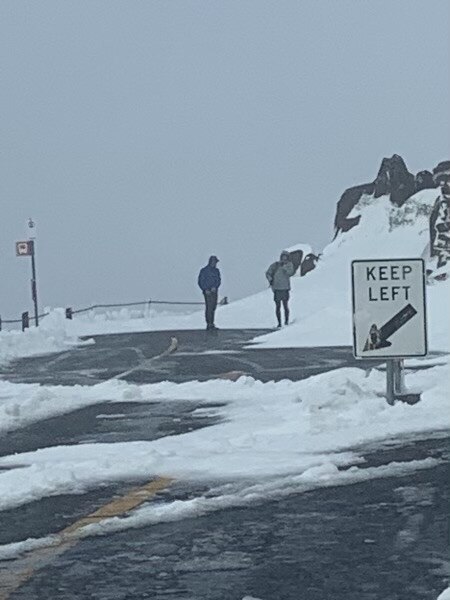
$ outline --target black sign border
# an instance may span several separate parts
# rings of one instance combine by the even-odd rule
[[[425,261],[421,258],[388,258],[380,259],[356,259],[351,261],[352,305],[352,323],[353,345],[353,356],[358,360],[377,360],[396,359],[420,357],[424,357],[428,355],[427,313],[427,309]],[[353,265],[356,263],[394,262],[420,262],[422,266],[423,298],[423,308],[424,338],[425,354],[413,354],[393,355],[363,356],[357,354],[356,330],[355,323],[355,284],[354,269]]]

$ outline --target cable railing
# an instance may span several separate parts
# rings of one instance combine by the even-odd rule
[[[96,304],[86,307],[78,309],[74,309],[71,307],[65,307],[65,315],[66,319],[72,320],[74,315],[85,313],[95,310],[109,309],[114,308],[126,308],[140,306],[144,306],[149,308],[153,305],[184,306],[203,306],[205,302],[199,301],[184,301],[156,300],[151,299],[143,301],[126,303],[116,303]],[[0,332],[2,329],[3,324],[21,324],[22,331],[30,327],[30,315],[28,310],[22,313],[21,318],[15,319],[2,319],[0,315]],[[226,296],[220,300],[219,305],[224,305],[228,304],[228,299]],[[50,314],[48,311],[38,315],[38,321]]]

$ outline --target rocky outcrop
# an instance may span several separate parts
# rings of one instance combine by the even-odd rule
[[[388,196],[394,207],[402,207],[411,196],[422,190],[440,188],[440,200],[436,202],[431,215],[430,224],[431,241],[434,248],[440,244],[439,249],[434,253],[441,255],[443,247],[446,253],[445,260],[450,264],[450,179],[450,160],[442,161],[431,171],[427,170],[419,171],[416,176],[409,172],[405,163],[401,156],[395,154],[390,158],[383,158],[377,176],[373,182],[352,187],[345,190],[338,202],[334,221],[335,237],[341,232],[346,232],[359,224],[361,217],[359,209],[352,214],[353,209],[358,205],[363,211],[363,206],[382,196]],[[300,271],[301,275],[315,267],[317,257],[307,255],[302,261]],[[406,214],[411,214],[411,208],[409,204],[404,208]],[[401,211],[392,211],[396,214]]]
[[[305,254],[305,252],[299,249],[289,252],[290,259],[293,264],[295,269],[294,274],[300,269],[300,276],[303,276],[314,269],[319,258],[320,257],[311,252]]]
[[[289,252],[289,257],[294,266],[294,274],[296,273],[298,269],[302,262],[303,256],[303,251],[298,249],[291,252]]]
[[[364,194],[373,194],[374,190],[374,183],[369,184],[365,184],[349,188],[345,191],[338,202],[334,225],[336,230],[336,234],[340,231],[347,231],[359,223],[360,216],[349,219],[347,217],[352,210],[357,204]]]
[[[308,253],[305,257],[301,264],[300,269],[300,275],[303,276],[314,269],[319,258],[318,256],[312,253]]]
[[[359,223],[360,217],[358,216],[348,218],[348,215],[361,199],[363,195],[371,195],[375,198],[385,195],[389,196],[392,203],[397,206],[401,206],[411,195],[415,193],[415,179],[413,174],[409,172],[404,161],[401,156],[395,154],[390,158],[383,158],[381,165],[376,178],[372,183],[364,184],[347,189],[341,197],[337,205],[337,209],[334,223],[336,234],[350,230]]]
[[[433,179],[436,185],[439,185],[440,176],[446,174],[450,174],[450,161],[441,161],[433,170]]]
[[[450,259],[450,196],[446,197],[442,192],[434,206],[430,218],[430,241],[431,257],[437,256],[437,268],[442,267],[448,263]]]
[[[389,195],[391,202],[397,206],[401,206],[415,191],[414,176],[408,170],[404,161],[401,156],[395,154],[390,158],[383,158],[379,171],[374,183],[374,197],[377,198],[384,195]]]
[[[433,171],[433,176],[436,184],[440,186],[440,194],[433,208],[430,218],[430,239],[431,257],[437,257],[437,268],[439,269],[444,267],[450,263],[450,161],[442,161]]]
[[[433,174],[428,170],[424,170],[417,173],[415,177],[415,182],[414,191],[416,192],[420,191],[424,189],[432,189],[436,187],[436,185],[433,178]]]

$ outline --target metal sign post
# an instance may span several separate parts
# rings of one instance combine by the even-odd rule
[[[39,324],[38,308],[37,287],[36,269],[35,250],[35,243],[34,238],[30,238],[29,240],[25,241],[16,242],[16,256],[30,256],[31,258],[32,275],[31,284],[31,289],[32,299],[34,306],[35,322],[36,328]],[[35,225],[31,218],[28,222],[28,228],[33,229]]]
[[[35,322],[36,328],[39,324],[38,310],[37,287],[36,273],[35,254],[35,246],[34,241],[31,241],[32,247],[31,257],[32,273],[31,288],[32,286],[32,298],[34,306]]]
[[[386,398],[389,405],[394,405],[395,401],[395,389],[394,360],[389,358],[386,362]]]
[[[413,404],[414,400],[414,394],[407,393],[404,380],[404,361],[400,359],[387,359],[386,364],[386,396],[388,404],[393,405],[396,399],[402,399]]]
[[[422,259],[376,259],[372,260],[356,260],[352,262],[353,345],[355,358],[386,359],[386,396],[389,404],[393,404],[398,399],[411,403],[416,402],[421,397],[417,394],[409,394],[405,391],[403,361],[405,357],[425,356],[427,352],[427,341],[425,299],[425,265]]]

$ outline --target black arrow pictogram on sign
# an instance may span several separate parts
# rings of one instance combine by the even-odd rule
[[[391,342],[387,339],[402,327],[402,326],[417,314],[417,310],[409,303],[388,321],[378,329],[377,325],[373,323],[370,328],[368,337],[365,345],[363,351],[375,350],[391,346]]]

